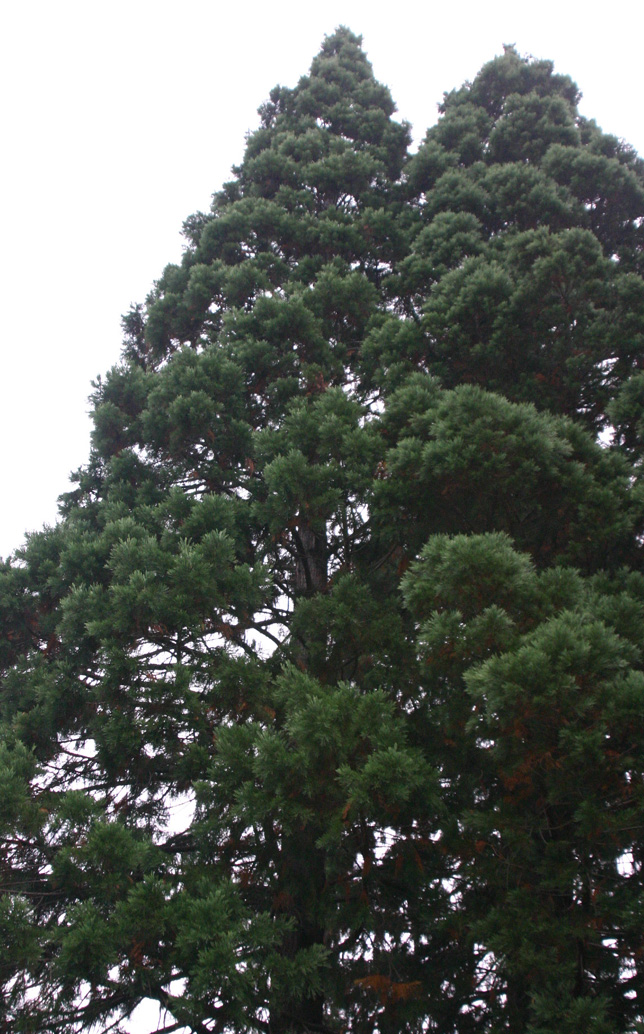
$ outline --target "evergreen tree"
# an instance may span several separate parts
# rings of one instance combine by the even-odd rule
[[[644,411],[644,165],[632,150],[578,115],[575,83],[509,48],[445,101],[438,122],[412,157],[409,133],[351,31],[338,29],[294,89],[274,88],[233,178],[213,199],[212,210],[187,220],[184,260],[166,268],[146,302],[125,316],[123,360],[94,388],[92,452],[54,527],[32,536],[0,572],[2,626],[0,930],[4,943],[0,1030],[28,1033],[117,1029],[144,998],[158,1002],[169,1031],[190,1032],[524,1034],[618,1034],[643,1030],[644,616],[642,453]]]

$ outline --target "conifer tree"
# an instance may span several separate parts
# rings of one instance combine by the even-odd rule
[[[0,1030],[52,1034],[121,1028],[142,1000],[158,1002],[164,1030],[208,1034],[419,1033],[620,1034],[643,1029],[644,668],[641,457],[644,425],[644,165],[632,150],[577,114],[578,88],[548,62],[522,58],[510,47],[443,103],[439,120],[412,156],[409,133],[351,31],[338,29],[294,89],[274,88],[239,166],[205,213],[187,219],[184,260],[165,269],[146,302],[125,316],[122,360],[94,387],[92,450],[53,527],[33,536],[0,571],[1,765]]]

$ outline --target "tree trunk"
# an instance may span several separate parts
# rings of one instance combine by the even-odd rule
[[[294,536],[296,547],[295,590],[296,596],[311,596],[324,589],[327,582],[327,549],[326,534],[315,531],[308,522],[302,521]]]
[[[286,900],[290,900],[286,912],[294,921],[294,926],[284,939],[281,950],[286,957],[292,958],[300,951],[324,942],[324,930],[310,918],[312,899],[318,900],[325,885],[325,855],[315,844],[315,832],[303,828],[299,836],[290,838],[283,848],[284,866],[282,874]],[[326,535],[315,531],[308,522],[303,521],[293,535],[296,547],[295,582],[295,597],[310,597],[323,590],[327,583],[327,550]],[[316,1034],[324,1030],[324,995],[318,994],[289,1002],[271,1012],[268,1030],[273,1034]],[[297,659],[302,668],[308,667],[308,644],[303,640],[298,644]],[[305,893],[298,896],[296,887]]]

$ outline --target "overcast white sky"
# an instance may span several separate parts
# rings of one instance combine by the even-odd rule
[[[277,82],[293,86],[309,66],[324,37],[342,22],[361,35],[377,77],[389,86],[402,116],[412,122],[417,140],[436,119],[436,107],[444,91],[459,85],[510,42],[522,52],[554,59],[557,70],[572,75],[583,91],[582,112],[644,152],[640,54],[644,15],[622,0],[607,4],[544,0],[539,4],[462,0],[450,5],[326,0],[318,6],[289,2],[223,4],[215,0],[38,0],[14,2],[4,9],[0,47],[1,111],[1,296],[0,517],[0,556],[18,547],[26,532],[56,519],[56,496],[68,487],[68,473],[83,463],[88,455],[90,380],[118,360],[121,342],[120,317],[134,301],[142,301],[167,262],[181,257],[180,225],[189,213],[208,208],[210,198],[242,156],[245,133],[257,125],[256,109]]]

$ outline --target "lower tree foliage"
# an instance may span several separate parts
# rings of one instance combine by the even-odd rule
[[[446,102],[417,154],[408,155],[409,133],[350,31],[338,29],[294,89],[273,89],[235,178],[214,196],[211,212],[188,219],[183,262],[166,268],[146,302],[126,315],[123,360],[95,385],[93,447],[55,526],[33,535],[1,569],[0,850],[0,1031],[59,1034],[123,1029],[141,1001],[157,1002],[162,1030],[206,1034],[421,1034],[623,1034],[644,1031],[644,500],[641,477],[644,344],[644,165],[632,150],[578,115],[575,83],[509,48]]]

